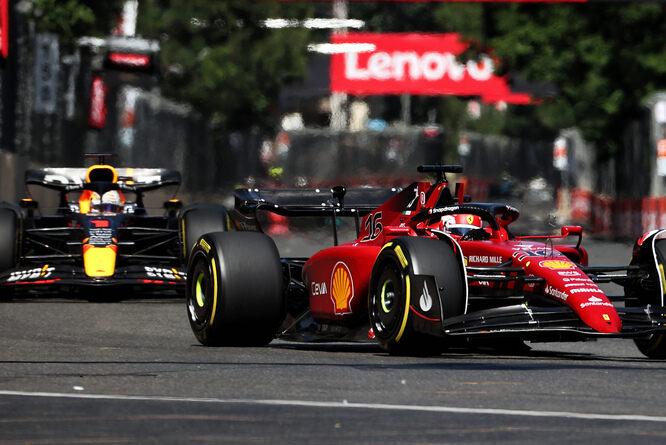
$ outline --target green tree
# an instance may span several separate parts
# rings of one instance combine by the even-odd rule
[[[77,39],[83,36],[107,36],[118,20],[124,0],[35,0],[30,11],[31,16],[35,21],[38,32],[50,32],[60,35],[61,43],[67,48],[72,49]]]
[[[368,3],[350,3],[350,16],[366,20],[366,30],[380,32],[459,32],[468,39],[478,42],[477,49],[491,48],[504,63],[500,74],[508,74],[510,78],[521,77],[528,81],[552,83],[559,91],[556,97],[539,106],[510,106],[502,122],[495,115],[493,125],[484,128],[519,137],[550,137],[559,129],[574,126],[580,128],[587,140],[595,143],[601,156],[613,156],[621,146],[622,134],[628,122],[641,116],[644,111],[643,101],[652,93],[666,86],[666,49],[662,37],[666,31],[666,6],[658,3],[635,3],[629,2],[576,5],[548,4],[438,4]],[[485,127],[483,122],[470,123],[457,114],[465,112],[457,98],[441,98],[439,110],[445,126],[452,130],[468,127]]]
[[[257,2],[242,0],[221,1],[193,0],[186,2],[171,0],[145,0],[140,3],[138,29],[144,36],[160,38],[164,73],[163,87],[166,95],[191,104],[214,123],[231,129],[271,123],[271,112],[274,108],[282,85],[305,75],[309,31],[301,28],[269,29],[261,25],[266,18],[306,18],[311,8],[309,4],[273,2]]]
[[[612,156],[621,146],[622,134],[628,123],[642,114],[644,110],[643,101],[652,93],[666,86],[666,50],[662,37],[666,31],[666,10],[662,4],[637,3],[608,4],[598,5],[487,5],[489,21],[486,25],[486,40],[508,64],[510,70],[520,72],[530,80],[551,82],[560,90],[553,102],[536,108],[535,116],[539,122],[549,128],[579,127],[587,140],[595,142],[601,156]]]

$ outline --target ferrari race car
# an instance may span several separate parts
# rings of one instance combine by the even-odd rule
[[[89,299],[126,297],[128,290],[157,291],[173,290],[182,293],[185,287],[185,266],[189,249],[204,232],[227,230],[228,220],[225,208],[220,205],[193,205],[183,208],[179,199],[170,199],[164,202],[160,214],[150,216],[144,202],[145,193],[166,186],[179,186],[182,177],[178,171],[153,168],[115,168],[104,161],[113,154],[86,154],[98,159],[98,163],[87,168],[54,168],[28,169],[25,174],[26,187],[36,185],[57,191],[59,204],[54,208],[41,208],[34,199],[22,199],[19,204],[0,202],[0,297],[7,300],[24,292],[41,295],[57,291],[85,290]]]
[[[389,191],[385,203],[372,205],[383,193],[335,187],[327,198],[322,192],[236,190],[233,216],[242,231],[204,234],[196,243],[188,262],[186,295],[188,317],[195,336],[204,345],[262,345],[276,337],[317,341],[374,338],[385,350],[395,354],[438,354],[447,347],[489,340],[524,345],[523,341],[575,341],[606,337],[633,338],[641,351],[650,358],[666,358],[666,321],[665,294],[666,229],[647,233],[637,240],[629,266],[589,266],[587,251],[581,246],[582,230],[580,226],[562,226],[560,235],[516,236],[510,232],[510,224],[518,218],[520,212],[510,205],[471,202],[460,183],[452,194],[445,173],[462,172],[461,166],[420,166],[418,171],[436,175],[436,182],[417,182],[400,191]],[[257,216],[262,210],[286,216],[330,216],[335,236],[341,217],[355,218],[358,236],[354,241],[328,247],[307,258],[280,258],[273,240],[260,232]],[[616,283],[625,295],[610,297],[599,287],[600,283]]]

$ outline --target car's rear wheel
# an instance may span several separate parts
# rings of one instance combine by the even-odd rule
[[[252,232],[217,232],[203,235],[192,250],[188,268],[186,292],[188,317],[195,336],[203,344],[209,346],[227,345],[232,346],[251,345],[256,346],[265,345],[273,339],[280,324],[284,320],[285,309],[282,285],[282,268],[278,251],[271,239],[262,233]]]
[[[18,252],[19,226],[16,213],[9,209],[4,208],[0,208],[0,273],[16,266],[18,259]],[[6,300],[11,299],[13,293],[11,288],[7,286],[0,286],[0,300]]]
[[[372,274],[369,298],[369,314],[371,327],[378,343],[391,354],[428,355],[439,353],[445,346],[443,339],[414,330],[413,319],[416,315],[409,307],[422,304],[416,301],[424,296],[424,287],[417,286],[417,276],[434,276],[437,295],[428,295],[428,298],[437,298],[445,318],[464,313],[466,301],[465,285],[458,259],[448,244],[438,240],[410,237],[396,239],[384,246],[375,263]]]
[[[198,205],[184,209],[180,217],[180,228],[182,247],[182,255],[185,264],[188,262],[190,253],[196,242],[205,233],[230,231],[230,223],[228,215],[224,206],[213,204],[208,205]]]

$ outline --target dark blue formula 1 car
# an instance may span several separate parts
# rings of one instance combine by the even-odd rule
[[[158,291],[163,294],[183,292],[186,278],[185,266],[189,249],[202,234],[211,231],[227,231],[229,221],[223,205],[197,204],[184,207],[178,199],[166,199],[158,213],[143,205],[145,194],[157,189],[178,188],[182,178],[178,171],[154,168],[116,168],[106,163],[106,159],[113,154],[90,154],[99,161],[88,168],[52,168],[30,169],[25,172],[26,187],[36,185],[58,192],[58,202],[55,208],[42,208],[34,199],[22,199],[18,204],[5,202],[0,204],[0,298],[7,299],[24,294],[42,294],[85,289],[89,299],[102,298],[120,299],[129,296],[135,291]]]

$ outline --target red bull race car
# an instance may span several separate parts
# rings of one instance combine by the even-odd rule
[[[184,208],[178,199],[168,199],[154,215],[144,204],[145,193],[169,186],[177,189],[181,181],[180,172],[156,168],[115,168],[105,162],[112,154],[102,153],[86,155],[98,159],[98,163],[87,168],[54,168],[28,169],[25,174],[26,187],[37,185],[56,192],[58,204],[53,208],[43,208],[33,199],[22,199],[19,204],[0,202],[0,298],[7,299],[23,294],[41,295],[82,290],[89,299],[106,298],[119,299],[132,294],[126,291],[184,292],[186,275],[185,266],[189,249],[204,232],[227,230],[228,220],[225,208],[220,205],[191,205]]]
[[[503,204],[471,202],[460,183],[452,194],[445,173],[462,173],[461,166],[421,165],[418,171],[437,176],[435,181],[416,182],[401,190],[348,190],[338,186],[330,191],[262,190],[236,190],[234,218],[241,231],[203,234],[192,249],[187,270],[187,313],[194,335],[204,345],[266,344],[276,337],[317,341],[374,338],[385,350],[395,354],[437,354],[447,347],[487,341],[518,343],[525,341],[576,341],[607,337],[632,339],[648,358],[666,358],[666,322],[665,293],[666,229],[647,233],[637,241],[630,265],[613,266],[589,266],[587,251],[581,246],[582,230],[580,226],[563,226],[559,234],[538,236],[515,236],[509,227],[520,215],[516,208]],[[335,244],[307,258],[280,258],[273,240],[260,232],[257,215],[263,210],[285,216],[331,216]],[[355,219],[358,236],[354,241],[337,245],[337,228],[342,217]],[[624,294],[611,297],[599,287],[601,283],[616,283]]]

